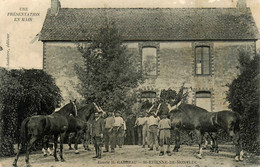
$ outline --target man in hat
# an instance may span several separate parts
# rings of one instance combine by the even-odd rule
[[[95,115],[95,119],[93,121],[92,129],[92,133],[93,137],[95,150],[96,152],[96,156],[92,158],[96,158],[100,159],[101,158],[102,144],[103,135],[104,127],[104,121],[102,117],[101,118],[102,112],[96,112]]]
[[[160,154],[159,154],[160,156],[164,155],[164,143],[166,143],[167,147],[166,154],[169,156],[171,156],[170,147],[170,133],[171,123],[170,119],[167,118],[167,114],[165,113],[163,113],[161,117],[162,118],[159,122],[158,128],[159,130],[160,147]]]
[[[114,152],[115,145],[115,141],[113,131],[112,131],[114,123],[115,123],[115,119],[113,115],[113,112],[109,111],[108,110],[108,115],[106,119],[104,121],[105,128],[104,131],[105,149],[104,153],[105,152],[109,152],[109,143],[111,146],[111,152]]]
[[[153,150],[153,145],[155,145],[156,149],[156,151],[159,151],[158,138],[157,133],[158,135],[158,125],[160,120],[159,116],[158,118],[154,111],[152,111],[151,110],[150,115],[147,121],[148,126],[149,130],[149,139],[150,137],[149,141],[150,147],[149,151]]]
[[[118,110],[115,114],[115,121],[113,127],[113,134],[116,140],[119,147],[120,148],[122,148],[123,141],[122,140],[124,132],[124,121],[122,117],[121,118],[120,113]]]

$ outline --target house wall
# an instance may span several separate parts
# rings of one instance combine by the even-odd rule
[[[148,77],[143,85],[139,87],[140,92],[144,90],[151,90],[156,92],[158,97],[161,89],[166,89],[171,88],[178,91],[183,83],[184,81],[186,87],[192,87],[192,90],[189,94],[188,103],[195,103],[195,95],[196,91],[210,91],[211,93],[212,111],[217,111],[227,109],[228,104],[225,99],[225,93],[228,89],[226,85],[230,83],[236,77],[239,72],[238,65],[238,55],[241,50],[248,52],[251,57],[255,54],[255,42],[235,42],[231,41],[221,42],[171,42],[158,42],[126,42],[128,49],[132,54],[133,61],[136,61],[137,68],[141,69],[141,59],[142,61],[141,51],[142,47],[152,46],[157,48],[157,77]],[[75,64],[83,67],[84,63],[83,59],[77,49],[76,45],[72,43],[45,42],[44,47],[44,69],[56,78],[57,85],[61,88],[63,97],[65,101],[74,98],[82,98],[77,91],[79,81],[75,72]],[[201,44],[211,46],[211,68],[212,70],[211,75],[203,76],[199,76],[195,75],[194,52],[196,46]]]

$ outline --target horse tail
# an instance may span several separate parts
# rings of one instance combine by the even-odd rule
[[[20,143],[24,143],[24,145],[27,140],[28,136],[28,132],[27,125],[30,119],[29,117],[25,119],[24,119],[21,125],[20,134]]]

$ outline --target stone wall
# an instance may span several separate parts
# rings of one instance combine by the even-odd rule
[[[228,90],[226,84],[229,84],[236,77],[239,72],[238,63],[238,56],[240,51],[243,50],[249,53],[251,57],[255,54],[255,42],[235,42],[231,41],[223,42],[208,42],[127,42],[125,43],[132,55],[133,61],[135,61],[137,68],[141,69],[141,51],[142,47],[152,46],[157,48],[157,57],[158,69],[156,77],[146,77],[146,80],[144,84],[139,86],[139,92],[147,90],[155,91],[158,97],[161,89],[166,89],[171,88],[175,90],[179,90],[183,82],[186,82],[185,86],[193,88],[191,93],[189,95],[188,103],[195,103],[195,95],[196,91],[211,91],[212,107],[212,111],[217,111],[227,109],[228,103],[225,99],[225,92]],[[78,83],[79,82],[74,69],[75,65],[83,66],[84,64],[83,59],[77,49],[76,44],[72,43],[68,43],[46,42],[44,45],[44,69],[56,78],[57,85],[61,88],[63,97],[66,100],[73,98],[82,98],[77,91]],[[195,75],[194,52],[195,54],[194,48],[198,45],[206,45],[210,46],[211,56],[211,75],[201,76]]]

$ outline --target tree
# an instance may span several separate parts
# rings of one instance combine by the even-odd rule
[[[44,115],[49,114],[53,112],[55,108],[59,107],[62,98],[60,94],[60,89],[56,85],[54,79],[43,71],[41,70],[14,70],[8,71],[3,68],[0,68],[0,156],[6,156],[14,154],[13,144],[19,137],[19,129],[22,121],[26,118],[33,115]]]
[[[95,102],[104,108],[104,110],[111,111],[117,110],[124,111],[130,111],[132,104],[136,102],[136,96],[135,89],[139,84],[142,80],[141,74],[136,67],[136,62],[132,61],[134,60],[132,55],[122,43],[121,37],[114,24],[108,21],[104,26],[99,29],[91,38],[91,43],[86,46],[82,46],[79,44],[78,48],[82,54],[85,60],[85,67],[76,67],[77,74],[82,83],[81,85],[80,92],[85,99],[89,103]]]
[[[259,66],[260,62],[260,57],[259,52],[252,60],[245,52],[241,52],[239,56],[240,68],[241,74],[235,79],[234,79],[230,85],[228,85],[229,89],[227,92],[227,99],[230,103],[229,107],[234,111],[241,115],[241,136],[243,143],[243,145],[246,150],[260,154],[260,123],[259,125],[260,112],[259,108],[260,104],[260,91],[259,87],[260,83],[260,73],[259,75],[260,70]]]

